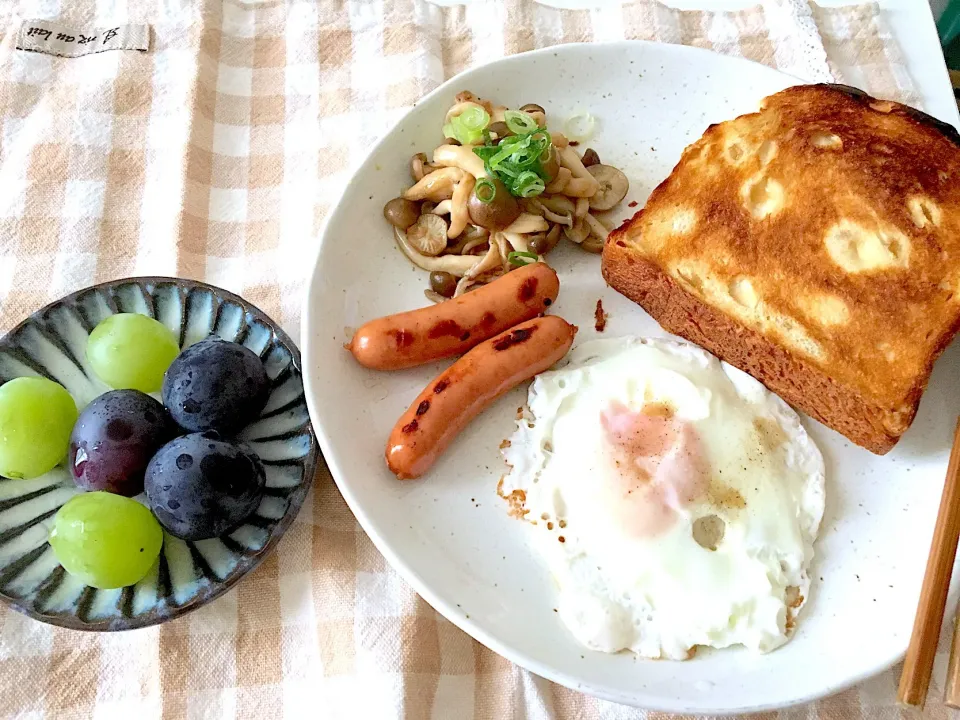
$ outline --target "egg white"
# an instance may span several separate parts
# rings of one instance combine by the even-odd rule
[[[822,457],[792,409],[752,378],[688,342],[630,337],[589,341],[572,350],[564,367],[539,375],[530,388],[527,413],[503,453],[512,470],[502,483],[501,494],[521,503],[521,515],[531,523],[534,544],[546,560],[559,586],[558,610],[564,623],[581,643],[595,651],[614,652],[626,649],[646,657],[680,659],[691,657],[697,646],[721,648],[739,644],[764,653],[788,641],[795,618],[810,592],[808,569],[824,507],[824,467]],[[708,469],[709,490],[689,504],[679,503],[669,511],[673,520],[667,529],[639,538],[628,504],[612,501],[608,489],[612,473],[599,416],[614,401],[637,413],[652,403],[661,404],[694,429]],[[703,547],[692,537],[695,520],[712,515],[722,519],[725,533],[714,551]]]

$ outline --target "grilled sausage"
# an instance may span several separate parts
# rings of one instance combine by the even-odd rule
[[[433,306],[389,316],[368,322],[359,329],[347,347],[360,364],[372,369],[387,370],[401,369],[460,354],[513,326],[542,314],[556,299],[559,289],[559,280],[555,271],[544,263],[538,262],[519,268],[476,290]]]
[[[557,316],[546,316],[528,321],[476,346],[429,384],[395,425],[386,446],[386,462],[391,471],[401,479],[417,478],[429,470],[438,457],[471,420],[502,395],[522,382],[549,368],[566,354],[572,344],[577,328]]]

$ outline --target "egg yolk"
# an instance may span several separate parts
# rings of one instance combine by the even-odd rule
[[[600,414],[607,458],[613,471],[601,485],[601,493],[613,519],[627,536],[638,538],[655,536],[670,528],[678,520],[678,511],[706,493],[709,487],[708,467],[699,437],[691,424],[678,418],[663,405],[648,405],[640,412],[633,411],[621,403],[615,402]]]

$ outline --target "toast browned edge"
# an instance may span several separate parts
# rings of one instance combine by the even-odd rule
[[[951,142],[960,147],[960,133],[955,127],[913,107],[899,103],[893,103],[898,107],[908,116],[920,124],[928,126],[936,130]],[[844,93],[853,98],[868,104],[878,100],[864,91],[853,86],[835,83],[821,83],[812,85],[812,87],[824,87]]]
[[[874,453],[884,455],[894,446],[913,421],[934,364],[960,329],[960,317],[938,338],[921,374],[896,408],[883,407],[864,398],[856,389],[836,381],[820,368],[702,301],[687,291],[655,264],[631,251],[620,238],[642,218],[642,209],[608,236],[602,255],[602,275],[609,285],[638,304],[667,331],[696,343],[722,360],[748,373],[791,405]],[[911,107],[900,105],[911,118],[935,129],[956,145],[960,146],[960,135],[955,128]],[[873,101],[872,97],[858,88],[839,84],[822,84],[863,101]]]
[[[866,402],[853,390],[840,384],[806,361],[702,301],[684,289],[669,275],[654,264],[638,256],[616,239],[616,232],[611,235],[603,256],[602,268],[604,279],[615,289],[638,304],[667,331],[697,344],[726,362],[750,374],[790,404],[844,435],[854,442],[877,454],[884,454],[892,448],[900,436],[886,431],[884,420],[890,415],[884,409]],[[910,395],[909,421],[914,417],[922,390],[920,385]]]

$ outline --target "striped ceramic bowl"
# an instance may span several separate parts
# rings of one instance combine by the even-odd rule
[[[0,340],[0,384],[23,375],[42,375],[63,384],[81,408],[109,388],[97,379],[86,361],[85,348],[89,332],[108,315],[132,311],[154,317],[178,335],[183,349],[213,334],[245,345],[260,355],[273,385],[270,398],[260,418],[243,430],[239,436],[253,447],[266,468],[266,494],[256,513],[243,524],[220,538],[191,542],[164,533],[163,547],[156,567],[136,585],[116,590],[98,590],[77,581],[60,567],[47,541],[56,510],[79,491],[64,466],[32,480],[0,480],[0,598],[34,619],[75,629],[110,631],[130,629],[159,623],[191,611],[224,593],[264,558],[296,516],[312,481],[318,457],[317,443],[304,401],[300,353],[289,337],[266,315],[236,295],[196,281],[151,277],[120,280],[81,290],[38,311]]]

